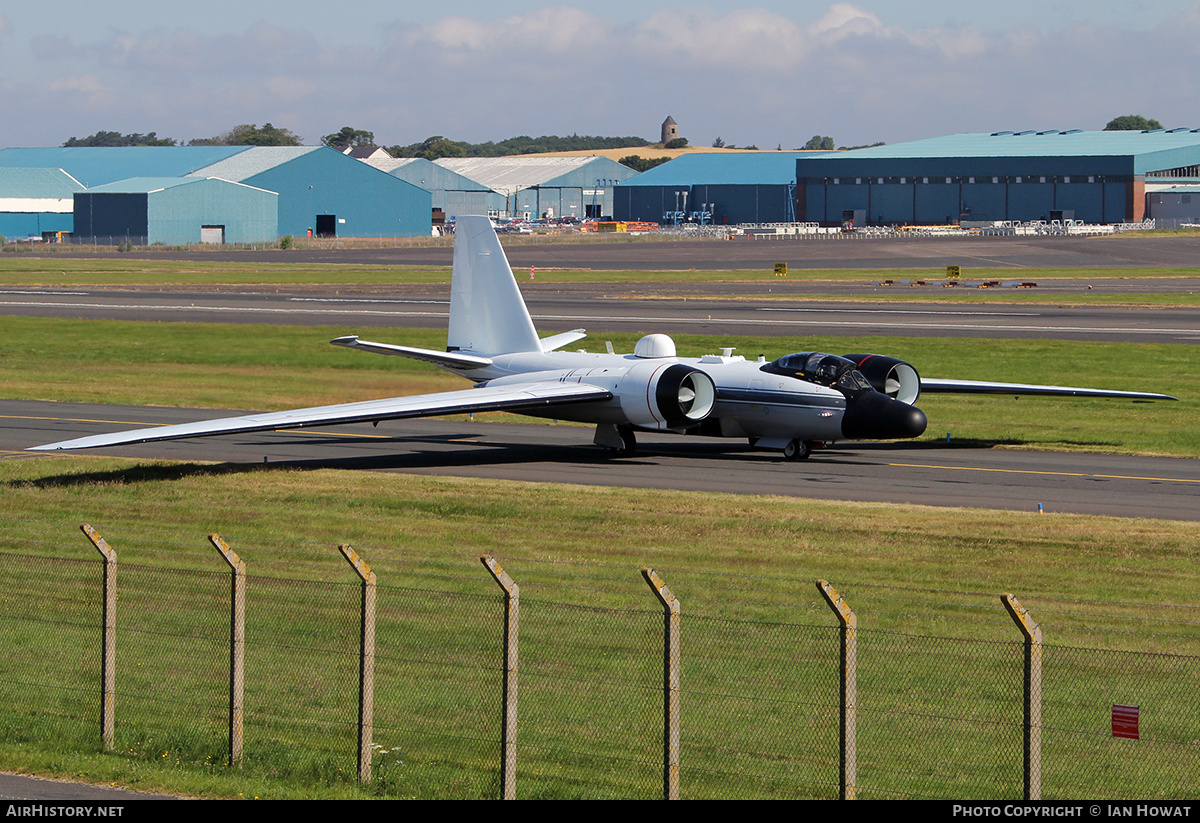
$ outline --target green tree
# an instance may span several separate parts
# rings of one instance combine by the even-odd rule
[[[222,134],[209,138],[196,139],[189,141],[189,145],[208,145],[231,146],[247,145],[252,146],[302,146],[300,138],[289,130],[275,127],[269,122],[260,127],[254,124],[241,124]]]
[[[833,150],[835,147],[834,138],[827,136],[814,135],[803,147],[804,150]]]
[[[648,170],[669,161],[671,158],[666,157],[654,158],[644,158],[638,155],[629,155],[620,158],[617,162],[630,168],[640,173]]]
[[[155,132],[144,134],[137,133],[123,134],[113,131],[100,131],[81,139],[72,137],[64,143],[62,147],[115,147],[138,146],[175,146],[177,141],[167,138],[158,138]]]
[[[688,142],[687,138],[679,137],[674,139],[670,140],[663,144],[663,148],[668,149],[680,149],[688,147]]]
[[[1117,117],[1112,120],[1105,126],[1104,130],[1108,131],[1127,130],[1138,130],[1159,129],[1163,128],[1162,124],[1158,121],[1154,119],[1148,119],[1140,115],[1127,115]]]
[[[342,151],[349,147],[369,147],[374,145],[374,133],[369,131],[354,129],[348,126],[344,126],[337,132],[320,138],[323,145]]]
[[[463,144],[452,141],[442,135],[436,135],[428,138],[419,145],[411,156],[420,157],[431,161],[444,157],[466,157],[467,152]]]
[[[725,147],[725,143],[719,135],[712,143],[712,147],[717,148],[721,148]]]

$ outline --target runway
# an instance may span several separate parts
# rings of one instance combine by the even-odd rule
[[[297,469],[336,468],[639,488],[671,489],[823,499],[999,509],[1019,512],[1074,513],[1200,521],[1200,460],[1153,458],[905,443],[839,444],[804,461],[785,461],[777,452],[753,450],[743,441],[639,434],[639,454],[617,460],[591,444],[590,427],[417,420],[301,431],[249,434],[163,442],[77,453],[84,468],[89,453],[154,459],[223,462],[252,471],[270,467]],[[0,400],[0,460],[41,459],[42,454],[20,451],[26,447],[88,434],[246,413],[238,410],[203,410]]]
[[[507,236],[502,239],[509,262],[515,267],[650,271],[659,270],[771,269],[775,262],[787,262],[790,269],[833,269],[858,268],[911,271],[923,268],[929,276],[951,264],[972,268],[1077,268],[1082,270],[1118,267],[1194,267],[1200,258],[1200,236],[1147,236],[1131,233],[1122,236],[1088,237],[1058,235],[999,237],[854,238],[773,240],[662,239],[609,236],[563,242]],[[219,252],[218,260],[236,262],[282,262],[381,265],[450,266],[452,253],[448,239],[437,246],[418,238],[411,247],[305,249]],[[47,257],[63,256],[89,258],[214,260],[213,252],[148,251],[126,253],[55,249]]]
[[[871,283],[805,284],[801,283],[615,284],[610,283],[542,284],[525,282],[521,290],[541,334],[584,327],[594,335],[609,332],[774,336],[909,336],[1065,339],[1196,344],[1200,339],[1200,307],[1156,307],[987,302],[880,302],[898,291],[935,296],[941,287],[884,286]],[[360,327],[446,328],[449,305],[448,284],[359,287],[329,286],[298,288],[227,287],[215,288],[0,288],[0,315],[62,317],[154,321],[323,325],[352,331]],[[805,293],[822,287],[839,289],[845,300],[804,300]],[[1094,293],[1120,293],[1128,281],[1097,281]],[[1179,287],[1175,279],[1159,279],[1140,288]],[[1085,290],[1082,280],[1053,287]],[[1188,279],[1188,284],[1200,293],[1200,279]]]

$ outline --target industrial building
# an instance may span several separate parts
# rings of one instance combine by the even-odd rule
[[[310,230],[317,236],[373,237],[400,237],[429,236],[431,229],[432,200],[429,192],[327,147],[254,147],[196,171],[194,175],[213,176],[279,192],[279,230],[281,234],[302,235]]]
[[[46,237],[61,231],[71,231],[73,223],[74,194],[85,189],[81,183],[59,168],[42,168],[20,169],[0,168],[0,235],[9,240],[26,237]]]
[[[616,187],[613,216],[615,220],[671,223],[692,222],[727,224],[751,223],[796,222],[795,176],[798,158],[812,155],[808,152],[714,152],[683,155],[640,174],[635,180]]]
[[[303,235],[309,231],[322,236],[377,237],[427,236],[431,229],[432,204],[429,192],[327,147],[254,147],[190,146],[184,147],[70,148],[13,148],[0,150],[0,168],[62,169],[89,189],[136,178],[216,178],[278,193],[277,231],[281,234]]]
[[[278,195],[274,192],[215,178],[189,177],[137,178],[101,185],[74,195],[75,234],[109,243],[129,239],[140,244],[243,243],[272,242],[278,238]]]
[[[926,224],[1073,219],[1093,223],[1139,221],[1146,217],[1147,183],[1200,177],[1200,129],[1158,129],[1145,131],[1001,131],[988,134],[960,134],[892,145],[801,157],[796,161],[797,209],[799,220],[835,224],[858,211],[869,224]]]
[[[467,177],[502,195],[505,203],[500,217],[546,218],[551,217],[599,218],[613,214],[613,188],[637,175],[633,169],[602,156],[535,156],[440,158],[435,164]]]
[[[471,179],[450,169],[422,158],[369,158],[365,162],[378,169],[430,192],[432,200],[433,222],[435,227],[444,224],[458,215],[484,215],[499,216],[506,208],[506,197]]]

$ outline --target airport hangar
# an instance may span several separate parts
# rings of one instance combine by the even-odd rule
[[[440,158],[435,164],[464,176],[503,196],[505,205],[500,213],[480,212],[489,216],[528,218],[554,217],[597,218],[614,214],[614,188],[639,174],[632,169],[604,156],[571,156],[525,155],[519,156],[452,158]]]
[[[685,155],[655,168],[616,189],[615,219],[660,221],[683,206],[686,194],[686,220],[695,220],[698,212],[707,211],[715,223],[808,222],[840,226],[849,215],[870,225],[930,225],[981,222],[1075,219],[1091,223],[1129,222],[1155,216],[1152,208],[1168,198],[1149,199],[1146,194],[1200,182],[1200,129],[1161,129],[1142,131],[1032,131],[950,135],[911,142],[845,151]]]
[[[423,158],[394,158],[388,157],[366,157],[363,162],[430,192],[432,197],[433,224],[435,228],[441,226],[458,215],[484,215],[499,216],[506,209],[506,197],[482,184],[450,169]]]
[[[84,186],[59,168],[0,168],[0,235],[8,240],[27,237],[42,237],[58,232],[71,232],[73,225],[74,193],[86,190]]]
[[[808,152],[708,152],[684,155],[639,174],[634,181],[618,185],[614,193],[613,219],[621,221],[674,222],[676,213],[683,213],[678,222],[695,222],[704,214],[703,222],[720,224],[796,222],[795,186],[797,161],[814,153]]]
[[[920,224],[1073,219],[1097,224],[1139,221],[1154,214],[1147,212],[1147,187],[1200,177],[1200,129],[1159,129],[1142,131],[1011,131],[956,135],[801,158],[796,162],[797,212],[801,220],[829,224],[843,223],[843,215],[859,211],[871,225]]]
[[[63,170],[82,185],[92,189],[141,178],[218,179],[243,187],[208,187],[209,206],[197,211],[198,197],[163,198],[160,216],[177,226],[190,225],[186,242],[179,234],[152,236],[135,231],[149,216],[126,210],[132,222],[116,235],[151,243],[201,242],[202,226],[224,225],[226,238],[240,237],[242,242],[272,242],[281,234],[304,235],[310,230],[324,236],[369,237],[428,236],[431,230],[432,202],[431,193],[327,147],[185,147],[71,148],[12,148],[0,150],[0,168]],[[257,189],[278,194],[275,231],[265,235],[267,224],[257,215],[251,219],[247,200],[256,198],[244,189]],[[141,182],[122,186],[132,191],[107,191],[109,195],[137,194]]]

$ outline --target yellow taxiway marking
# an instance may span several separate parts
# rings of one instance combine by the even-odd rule
[[[35,416],[0,415],[0,419],[15,419],[38,420],[69,422],[85,422],[106,423],[126,425],[138,425],[145,426],[166,425],[164,424],[139,423],[132,421],[110,420],[106,419],[74,418]]]
[[[1155,477],[1080,473],[1076,472],[1062,472],[995,468],[960,466],[942,466],[925,464],[889,463],[887,465],[898,467],[924,468],[939,470],[954,470],[1053,476],[1072,477],[1090,477],[1104,479],[1121,479],[1160,482],[1200,483],[1200,479]]]

